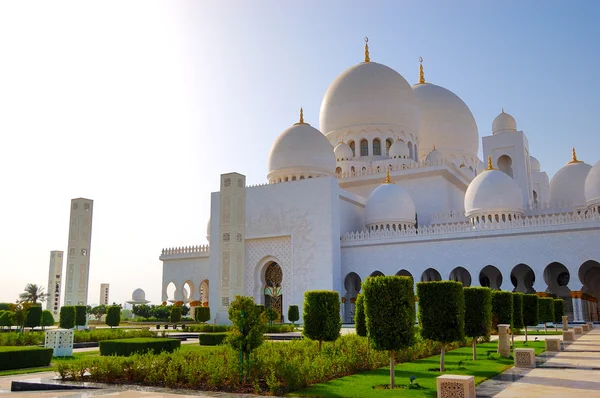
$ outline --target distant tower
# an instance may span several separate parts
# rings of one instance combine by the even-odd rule
[[[81,198],[71,200],[71,206],[68,243],[66,286],[64,305],[87,305],[89,273],[91,236],[92,226],[93,202],[92,200]]]
[[[109,303],[109,284],[105,283],[102,283],[100,289],[100,296],[99,305],[108,305]]]
[[[51,251],[50,258],[48,282],[47,292],[49,295],[46,304],[46,310],[51,311],[55,319],[59,319],[60,307],[60,301],[62,281],[63,251]]]

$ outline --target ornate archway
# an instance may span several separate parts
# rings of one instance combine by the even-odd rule
[[[441,281],[442,280],[441,275],[436,269],[432,268],[428,268],[422,273],[421,278],[421,282]]]
[[[503,279],[502,274],[498,268],[492,265],[487,265],[481,270],[479,274],[479,278],[480,286],[487,287],[493,290],[500,290],[502,285]]]
[[[266,267],[265,274],[265,283],[264,292],[265,308],[273,307],[280,315],[280,320],[283,313],[283,294],[282,287],[283,275],[282,268],[277,263],[273,262]]]
[[[472,279],[470,274],[468,270],[463,267],[460,266],[455,268],[450,272],[449,276],[449,280],[461,282],[462,283],[464,287],[470,287],[471,285]]]
[[[354,323],[354,318],[355,302],[358,295],[361,289],[361,279],[359,275],[354,272],[350,272],[345,278],[344,283],[345,293],[342,299],[343,303],[344,315],[344,323]]]

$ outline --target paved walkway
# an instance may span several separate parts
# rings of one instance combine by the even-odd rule
[[[595,329],[581,336],[571,343],[566,342],[561,352],[544,354],[538,358],[537,368],[529,370],[525,369],[513,368],[506,372],[495,380],[490,380],[481,384],[477,389],[477,397],[517,398],[525,397],[529,398],[572,397],[600,397],[600,329],[597,324]],[[541,341],[545,336],[537,336]]]

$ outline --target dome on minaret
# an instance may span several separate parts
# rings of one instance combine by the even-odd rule
[[[500,133],[511,132],[517,132],[517,124],[515,119],[509,114],[504,112],[503,108],[502,111],[494,120],[492,126],[492,131],[493,135]]]
[[[588,174],[592,168],[592,166],[577,159],[575,148],[572,149],[572,160],[556,172],[550,181],[550,202],[553,207],[572,207],[576,208],[585,206],[586,202],[585,187]]]
[[[132,299],[126,303],[128,303],[136,305],[146,304],[150,302],[151,301],[146,300],[145,295],[145,291],[140,288],[136,288],[132,294]]]
[[[366,46],[365,62],[352,66],[346,70],[333,81],[327,90],[322,101],[320,112],[320,127],[322,132],[327,135],[335,131],[369,125],[392,125],[414,136],[418,134],[419,113],[418,106],[411,88],[407,81],[397,72],[389,67],[375,62],[371,62],[368,53],[368,46]]]
[[[333,147],[325,136],[319,130],[304,122],[302,109],[301,108],[300,121],[284,131],[277,139],[273,145],[269,156],[268,167],[268,179],[271,183],[324,176],[335,176],[336,160]]]

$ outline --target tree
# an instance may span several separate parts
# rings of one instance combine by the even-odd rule
[[[527,331],[527,326],[531,326],[538,325],[540,321],[539,318],[539,300],[536,294],[523,294],[523,322],[525,330],[525,342],[529,341],[528,340]]]
[[[0,310],[0,330],[5,328],[3,327],[10,327],[14,325],[14,315],[12,311],[8,310]]]
[[[269,326],[272,326],[273,322],[279,318],[280,316],[280,314],[272,307],[268,307],[265,311],[264,313],[266,318],[269,322]]]
[[[60,310],[60,317],[59,322],[60,328],[65,329],[71,329],[75,327],[75,323],[76,311],[74,306],[63,306]]]
[[[19,297],[21,302],[28,302],[33,304],[37,304],[39,302],[43,302],[47,300],[48,294],[44,292],[44,288],[35,284],[27,284],[23,293],[21,293]]]
[[[195,312],[195,320],[198,322],[204,323],[210,320],[211,319],[210,308],[208,307],[196,307]]]
[[[86,316],[87,311],[87,307],[85,306],[75,306],[76,314],[75,321],[75,325],[78,326],[85,326],[87,323],[87,314]]]
[[[512,293],[507,291],[498,291],[494,290],[492,293],[492,328],[497,330],[497,324],[507,324],[512,326],[513,322],[513,302]]]
[[[305,297],[303,309],[303,318],[304,322],[303,335],[310,339],[319,341],[319,350],[321,350],[323,341],[334,341],[338,339],[341,329],[340,306],[339,295],[336,291],[315,290],[305,292]]]
[[[10,311],[11,305],[11,303],[0,303],[0,311]]]
[[[524,329],[523,314],[523,293],[517,292],[512,292],[513,304],[513,323],[511,327],[517,330]],[[512,345],[514,348],[514,330],[511,334],[512,341]]]
[[[172,323],[176,323],[181,321],[182,316],[181,307],[179,306],[172,306],[171,309],[170,318],[170,322]]]
[[[557,331],[557,325],[562,323],[562,318],[564,315],[564,303],[563,299],[554,299],[554,318],[555,328]]]
[[[49,326],[54,326],[55,322],[52,312],[48,310],[44,310],[43,312],[42,310],[41,323],[42,329]]]
[[[250,353],[262,344],[264,340],[263,334],[265,330],[265,319],[260,309],[255,303],[253,297],[238,296],[230,304],[228,311],[228,316],[232,323],[227,339],[227,343],[240,353],[241,364],[240,375],[243,375],[246,380],[249,371]],[[245,357],[247,366],[245,373],[243,365]]]
[[[397,276],[385,276],[374,278],[367,278],[363,284],[364,306],[364,312],[368,334],[371,346],[376,350],[389,350],[390,362],[390,385],[393,390],[395,386],[395,352],[410,346],[414,343],[415,306],[413,282],[412,278]]]
[[[120,324],[121,314],[121,307],[116,305],[112,305],[112,306],[107,307],[107,313],[105,323],[112,328],[113,327],[117,326]]]
[[[138,317],[145,318],[150,318],[151,314],[151,307],[145,304],[141,304],[143,305],[134,305],[132,309],[133,314]]]
[[[363,294],[358,294],[356,299],[355,306],[355,313],[354,315],[355,327],[357,335],[364,337],[367,337],[367,331],[365,314],[364,303],[364,298]]]
[[[29,302],[21,302],[10,306],[13,313],[14,324],[18,327],[18,332],[23,332],[27,320],[27,316],[29,309],[33,304]]]
[[[107,308],[106,305],[98,305],[100,306],[93,307],[91,311],[91,314],[97,319],[95,320],[99,320],[103,317],[102,316],[106,315]]]
[[[491,333],[492,321],[492,290],[486,287],[464,287],[465,313],[465,335],[473,338],[473,360],[477,360],[476,350],[477,338],[487,336]]]
[[[441,342],[440,369],[441,373],[445,371],[444,361],[445,351],[445,344],[463,339],[464,337],[464,322],[465,306],[463,288],[462,283],[453,281],[437,281],[433,282],[423,282],[417,283],[417,292],[419,303],[419,323],[421,326],[421,336],[426,339]],[[368,311],[368,301],[365,309]]]
[[[187,316],[189,313],[190,309],[187,305],[183,305],[179,308],[181,308],[181,315],[183,316]]]
[[[171,306],[164,306],[160,305],[162,306],[152,306],[151,311],[151,317],[155,318],[159,320],[163,320],[165,321],[169,319],[171,310],[170,309]]]
[[[26,314],[25,327],[28,327],[32,329],[41,325],[42,309],[40,304],[35,305],[31,305],[27,310]]]
[[[539,320],[544,323],[545,334],[547,332],[547,322],[554,322],[554,305],[552,297],[540,297],[538,300],[539,316]]]
[[[295,328],[295,321],[296,323],[299,319],[299,309],[297,305],[290,305],[288,308],[288,319],[293,325]]]

